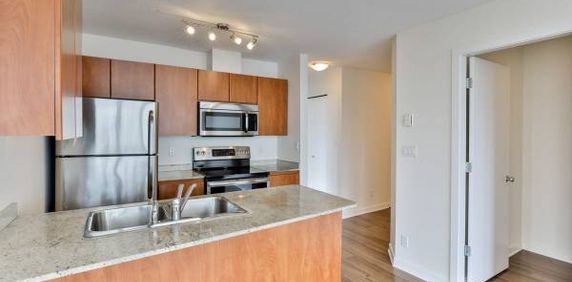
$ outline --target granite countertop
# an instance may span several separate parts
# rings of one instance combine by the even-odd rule
[[[52,279],[81,272],[207,243],[332,213],[354,205],[354,202],[298,185],[291,186],[220,194],[247,210],[247,214],[235,215],[207,220],[148,229],[89,239],[83,237],[84,226],[89,212],[95,209],[87,209],[18,217],[0,233],[0,281],[28,280],[37,281]]]
[[[273,160],[265,160],[251,161],[251,167],[260,170],[268,172],[275,172],[294,171],[299,169],[299,164],[296,162],[275,159]]]
[[[197,179],[201,179],[205,177],[192,169],[192,165],[160,165],[158,171],[159,169],[158,176],[158,181],[165,181],[182,180]]]

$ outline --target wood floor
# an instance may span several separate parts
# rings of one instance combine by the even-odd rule
[[[390,237],[390,209],[380,211],[366,214],[343,220],[342,257],[342,281],[349,281],[422,281],[406,273],[393,268],[390,261],[388,253],[388,249]]]
[[[520,251],[520,252],[511,257],[509,269],[501,273],[489,281],[500,282],[508,281],[512,282],[521,281],[557,281],[568,282],[572,281],[572,264],[570,264],[547,257],[534,253],[526,251]]]
[[[411,275],[393,268],[390,262],[388,252],[390,229],[390,209],[379,211],[343,220],[342,281],[423,281]],[[572,282],[572,265],[526,251],[522,251],[510,258],[510,268],[489,281],[506,282],[563,281]]]

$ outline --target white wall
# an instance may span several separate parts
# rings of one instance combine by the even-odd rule
[[[523,215],[522,219],[523,233],[523,248],[557,259],[572,263],[572,105],[572,36],[531,45],[524,48],[524,88],[523,169]]]
[[[523,151],[522,145],[523,127],[523,47],[517,47],[478,56],[484,59],[504,65],[510,68],[511,72],[510,90],[510,153],[509,168],[510,174],[518,181],[511,183],[509,192],[510,202],[509,214],[510,222],[509,235],[510,253],[514,253],[522,248],[522,225],[521,221],[522,211],[522,191],[523,169],[522,165]]]
[[[241,58],[240,53],[216,50],[212,54],[188,50],[167,46],[89,34],[83,34],[83,55],[162,64],[201,69],[207,69],[211,62],[217,62],[215,67],[225,71],[242,70],[240,73],[268,77],[283,77],[279,70],[279,64],[275,62]],[[297,103],[299,91],[291,91],[296,89],[296,83],[289,93],[289,127],[292,127],[287,137],[269,137],[235,138],[229,137],[213,138],[191,137],[159,137],[159,164],[177,164],[188,163],[192,161],[191,149],[198,146],[237,145],[251,146],[252,159],[272,159],[280,157],[285,159],[297,161],[299,154],[295,147],[299,139],[299,130],[295,127],[298,122],[299,108]],[[299,79],[299,73],[294,70],[285,74],[287,79]],[[242,61],[241,67],[236,63],[237,57]],[[284,62],[295,65],[298,60]],[[172,147],[175,153],[172,157],[169,153]],[[220,58],[226,58],[230,61],[226,63]],[[284,152],[279,157],[278,151]],[[279,140],[285,140],[279,144]],[[216,55],[214,59],[210,56]]]
[[[572,2],[565,0],[496,0],[466,11],[398,33],[396,39],[396,122],[404,113],[413,112],[417,118],[415,128],[405,128],[398,125],[396,131],[396,148],[398,152],[403,145],[416,144],[418,149],[417,159],[404,158],[397,154],[395,166],[395,201],[392,205],[395,212],[395,237],[409,236],[408,247],[392,242],[395,251],[394,258],[395,266],[429,281],[456,281],[460,272],[451,271],[461,267],[455,259],[451,259],[450,241],[458,238],[451,238],[451,189],[454,178],[451,173],[452,155],[452,125],[459,122],[452,111],[453,80],[453,64],[459,58],[453,58],[452,54],[459,51],[470,53],[507,47],[517,43],[565,33],[572,31]],[[455,95],[459,94],[455,88]]]
[[[283,136],[278,138],[278,158],[280,159],[300,162],[300,93],[307,90],[301,89],[307,86],[302,85],[301,80],[301,75],[308,75],[301,73],[307,70],[306,64],[301,65],[299,57],[288,60],[279,63],[279,75],[280,77],[288,80],[288,136]]]
[[[390,207],[391,163],[391,130],[393,106],[392,101],[392,79],[390,74],[343,67],[342,72],[341,129],[341,138],[338,150],[339,154],[339,184],[338,189],[339,195],[355,200],[358,206],[345,212],[346,216],[356,215]]]
[[[17,202],[18,206],[19,214],[29,214],[42,213],[47,210],[47,196],[51,181],[50,175],[53,161],[48,153],[50,143],[48,137],[0,137],[0,210],[4,209],[10,202]]]
[[[392,79],[390,74],[345,67],[332,67],[322,72],[309,71],[308,96],[327,94],[327,97],[303,101],[306,113],[304,121],[307,139],[303,144],[307,149],[306,161],[308,165],[306,185],[356,201],[356,207],[344,211],[344,216],[347,217],[390,207],[391,163],[392,87]]]

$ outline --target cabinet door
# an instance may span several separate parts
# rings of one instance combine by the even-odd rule
[[[287,171],[285,172],[272,172],[270,175],[270,187],[282,186],[287,185],[298,185],[299,183],[299,171]]]
[[[257,77],[253,76],[233,74],[230,74],[230,102],[252,104],[257,104],[258,100],[257,87]]]
[[[154,100],[154,65],[148,63],[132,62],[128,61],[112,60],[111,63],[111,97],[114,98],[126,99],[145,100]]]
[[[83,56],[82,58],[83,68],[82,81],[83,97],[91,97],[110,98],[111,96],[110,72],[111,72],[110,60],[108,59],[91,57]]]
[[[259,135],[287,135],[287,123],[288,119],[287,115],[288,107],[288,89],[287,80],[258,77],[258,92],[259,116]]]
[[[204,188],[203,179],[193,179],[191,180],[186,180],[166,181],[162,181],[158,183],[158,198],[159,200],[175,198],[177,195],[178,186],[181,184],[184,184],[185,189],[183,192],[183,196],[186,191],[191,185],[195,184],[197,185],[195,189],[191,195],[194,196],[204,195]]]
[[[155,93],[159,108],[159,134],[163,136],[177,135],[188,136],[196,135],[197,131],[197,70],[193,69],[160,65],[156,65],[156,80],[155,85],[156,89]]]
[[[198,70],[198,99],[202,101],[210,101],[229,102],[229,93],[230,79],[228,73],[217,72],[205,70]]]
[[[11,0],[9,1],[0,1],[0,102],[2,106],[0,113],[0,135],[36,135],[45,136],[54,135],[55,129],[55,112],[54,95],[55,83],[54,74],[55,64],[54,55],[56,14],[53,0]]]

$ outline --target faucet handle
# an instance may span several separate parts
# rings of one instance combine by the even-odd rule
[[[178,199],[182,199],[181,198],[183,194],[184,186],[185,186],[183,183],[178,185],[177,196]]]
[[[188,188],[183,200],[182,204],[181,205],[181,210],[183,210],[188,200],[188,199],[191,195],[195,188],[196,188],[197,184],[193,184]]]

